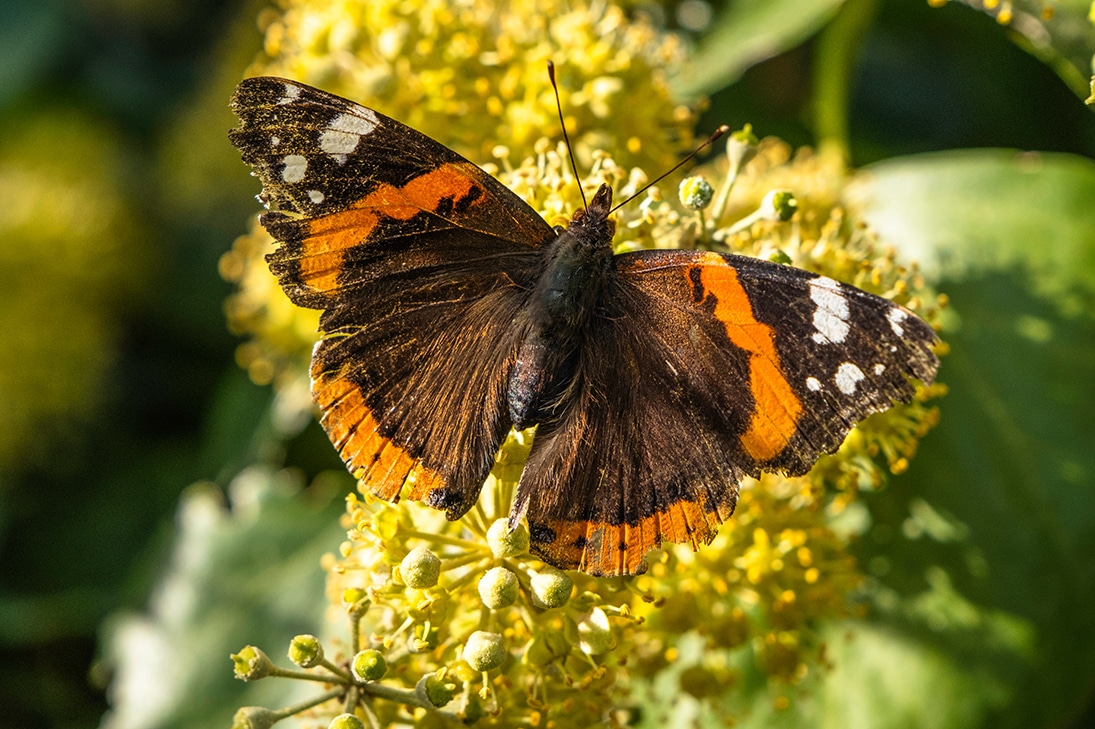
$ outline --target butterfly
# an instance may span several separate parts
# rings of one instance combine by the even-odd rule
[[[384,500],[417,499],[457,519],[473,506],[509,431],[537,427],[512,505],[510,527],[527,518],[531,551],[551,565],[600,575],[635,574],[646,570],[645,555],[664,542],[707,544],[735,509],[741,479],[768,471],[804,475],[822,454],[834,452],[858,420],[914,396],[913,378],[931,384],[938,367],[932,326],[899,305],[827,277],[773,262],[713,252],[655,250],[613,254],[612,188],[604,184],[564,228],[554,228],[507,187],[454,151],[397,121],[347,99],[286,79],[259,76],[240,82],[230,102],[241,123],[229,136],[263,184],[261,223],[279,245],[266,259],[288,297],[299,306],[323,310],[311,365],[312,392],[325,430],[350,471],[369,492]]]

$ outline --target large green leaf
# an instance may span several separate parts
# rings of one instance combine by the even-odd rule
[[[880,726],[1067,726],[1085,711],[1095,688],[1095,433],[1095,322],[1088,307],[1095,289],[1095,164],[1078,158],[979,151],[894,160],[874,167],[858,183],[858,198],[875,228],[929,264],[953,303],[956,325],[946,335],[951,348],[939,375],[950,387],[940,427],[928,437],[909,475],[867,499],[876,527],[862,545],[862,559],[879,575],[879,623],[838,653],[845,667],[834,674],[833,711],[851,717],[854,707],[908,706],[909,688],[925,692],[921,717]],[[869,698],[847,696],[867,672],[873,676]],[[965,689],[940,693],[932,687],[948,675]],[[891,656],[879,662],[872,650]]]
[[[1007,150],[966,150],[895,159],[869,167],[850,188],[849,197],[864,213],[881,238],[896,245],[908,258],[920,261],[928,274],[958,281],[987,271],[1020,270],[1031,277],[1036,293],[1054,299],[1068,314],[1089,311],[1090,296],[1095,294],[1095,162],[1072,155],[1024,153]]]
[[[679,80],[678,91],[687,96],[708,94],[737,80],[750,66],[796,46],[811,35],[833,16],[845,0],[733,0],[728,2],[710,31],[705,35],[693,56],[689,74]]]
[[[236,709],[244,705],[264,705],[276,709],[286,704],[302,683],[273,679],[247,684],[233,679],[229,655],[250,643],[266,650],[277,664],[290,666],[282,657],[292,635],[319,631],[326,603],[320,556],[336,548],[343,533],[338,527],[339,499],[348,479],[336,477],[337,485],[316,485],[304,492],[293,475],[254,466],[237,476],[230,489],[232,510],[225,508],[223,495],[213,484],[198,484],[183,495],[179,510],[178,531],[171,558],[145,614],[116,615],[105,624],[104,647],[106,663],[114,675],[110,687],[112,710],[103,722],[104,729],[226,728]]]

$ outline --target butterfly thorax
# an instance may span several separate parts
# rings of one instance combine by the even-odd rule
[[[612,192],[610,186],[602,185],[586,209],[576,213],[568,228],[544,249],[545,263],[521,314],[526,332],[508,381],[508,400],[510,419],[520,429],[538,423],[552,411],[562,406],[574,371],[576,354],[590,317],[596,315],[599,299],[612,270],[612,237],[616,226],[608,217],[611,206]]]

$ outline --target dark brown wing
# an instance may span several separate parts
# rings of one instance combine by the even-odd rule
[[[740,478],[766,471],[804,474],[822,453],[835,451],[855,422],[914,394],[909,376],[930,383],[939,364],[932,350],[936,337],[930,326],[905,309],[857,289],[797,269],[748,258],[707,253],[643,252],[616,257],[616,273],[585,343],[571,404],[557,421],[541,424],[519,487],[513,514],[527,513],[534,551],[555,565],[600,574],[628,574],[645,570],[644,555],[664,541],[698,545],[709,542],[734,509]]]
[[[229,135],[263,183],[263,200],[272,210],[260,219],[280,245],[267,259],[289,297],[299,305],[324,310],[312,364],[313,396],[323,411],[322,422],[349,469],[378,497],[395,500],[408,476],[414,474],[408,497],[423,498],[454,518],[471,508],[509,426],[504,382],[517,345],[510,325],[537,270],[539,249],[556,234],[527,204],[475,165],[430,138],[363,106],[293,81],[260,76],[240,83],[231,103],[242,124]]]

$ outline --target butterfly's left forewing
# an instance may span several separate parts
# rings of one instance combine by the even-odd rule
[[[229,136],[263,183],[263,199],[270,209],[260,220],[280,245],[266,258],[291,300],[300,305],[324,310],[312,363],[313,396],[322,410],[322,423],[348,467],[372,493],[389,500],[398,498],[408,477],[414,483],[406,495],[426,500],[455,518],[472,506],[508,428],[505,380],[517,346],[512,322],[537,271],[540,248],[556,234],[529,206],[478,167],[432,139],[364,106],[296,82],[266,76],[242,81],[231,101],[241,123]]]
[[[644,570],[643,556],[662,542],[706,544],[733,510],[741,477],[766,471],[805,474],[821,454],[835,451],[858,420],[913,395],[912,378],[932,382],[938,364],[932,327],[908,311],[877,296],[798,269],[744,257],[694,252],[648,252],[617,256],[615,275],[587,338],[572,401],[559,419],[541,425],[518,490],[518,508],[528,514],[533,550],[554,564],[602,574],[626,574]]]

